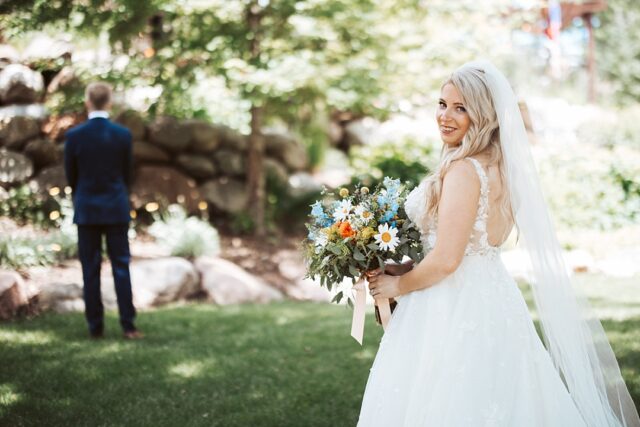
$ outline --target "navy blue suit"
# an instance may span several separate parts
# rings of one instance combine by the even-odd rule
[[[129,130],[104,118],[94,118],[67,131],[64,153],[65,170],[68,182],[73,191],[74,221],[78,227],[78,242],[79,256],[83,269],[85,313],[91,333],[102,333],[104,326],[104,311],[100,290],[100,271],[102,256],[102,235],[106,236],[107,251],[112,267],[120,317],[121,326],[126,331],[135,330],[134,321],[136,312],[133,304],[129,269],[130,255],[127,235],[130,218],[129,191],[132,169],[132,138]]]

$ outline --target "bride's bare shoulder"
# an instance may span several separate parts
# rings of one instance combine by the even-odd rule
[[[444,179],[448,181],[452,181],[459,182],[457,181],[467,182],[471,181],[479,184],[479,179],[477,173],[473,164],[465,158],[453,161],[450,165],[446,172]]]

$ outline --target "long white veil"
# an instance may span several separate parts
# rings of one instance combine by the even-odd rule
[[[579,290],[573,288],[567,273],[558,241],[544,199],[515,94],[505,76],[488,61],[473,61],[462,66],[483,70],[493,99],[499,122],[501,146],[512,206],[524,249],[528,255],[534,279],[531,287],[541,324],[546,347],[572,398],[588,426],[640,426],[640,418],[622,377],[615,357],[601,324],[590,308],[588,302]]]

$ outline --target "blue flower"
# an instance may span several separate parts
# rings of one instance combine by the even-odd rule
[[[316,224],[320,225],[324,227],[331,225],[332,222],[329,217],[324,211],[322,206],[320,202],[316,201],[313,205],[311,205],[312,209],[311,211],[311,215],[315,220]]]
[[[388,223],[395,215],[395,213],[391,211],[386,211],[383,215],[381,219],[382,222]]]

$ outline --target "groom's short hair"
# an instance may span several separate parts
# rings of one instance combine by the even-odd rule
[[[105,108],[111,101],[112,93],[112,89],[111,85],[105,82],[94,82],[89,84],[86,88],[85,93],[85,99],[93,108],[97,110],[101,110]]]

